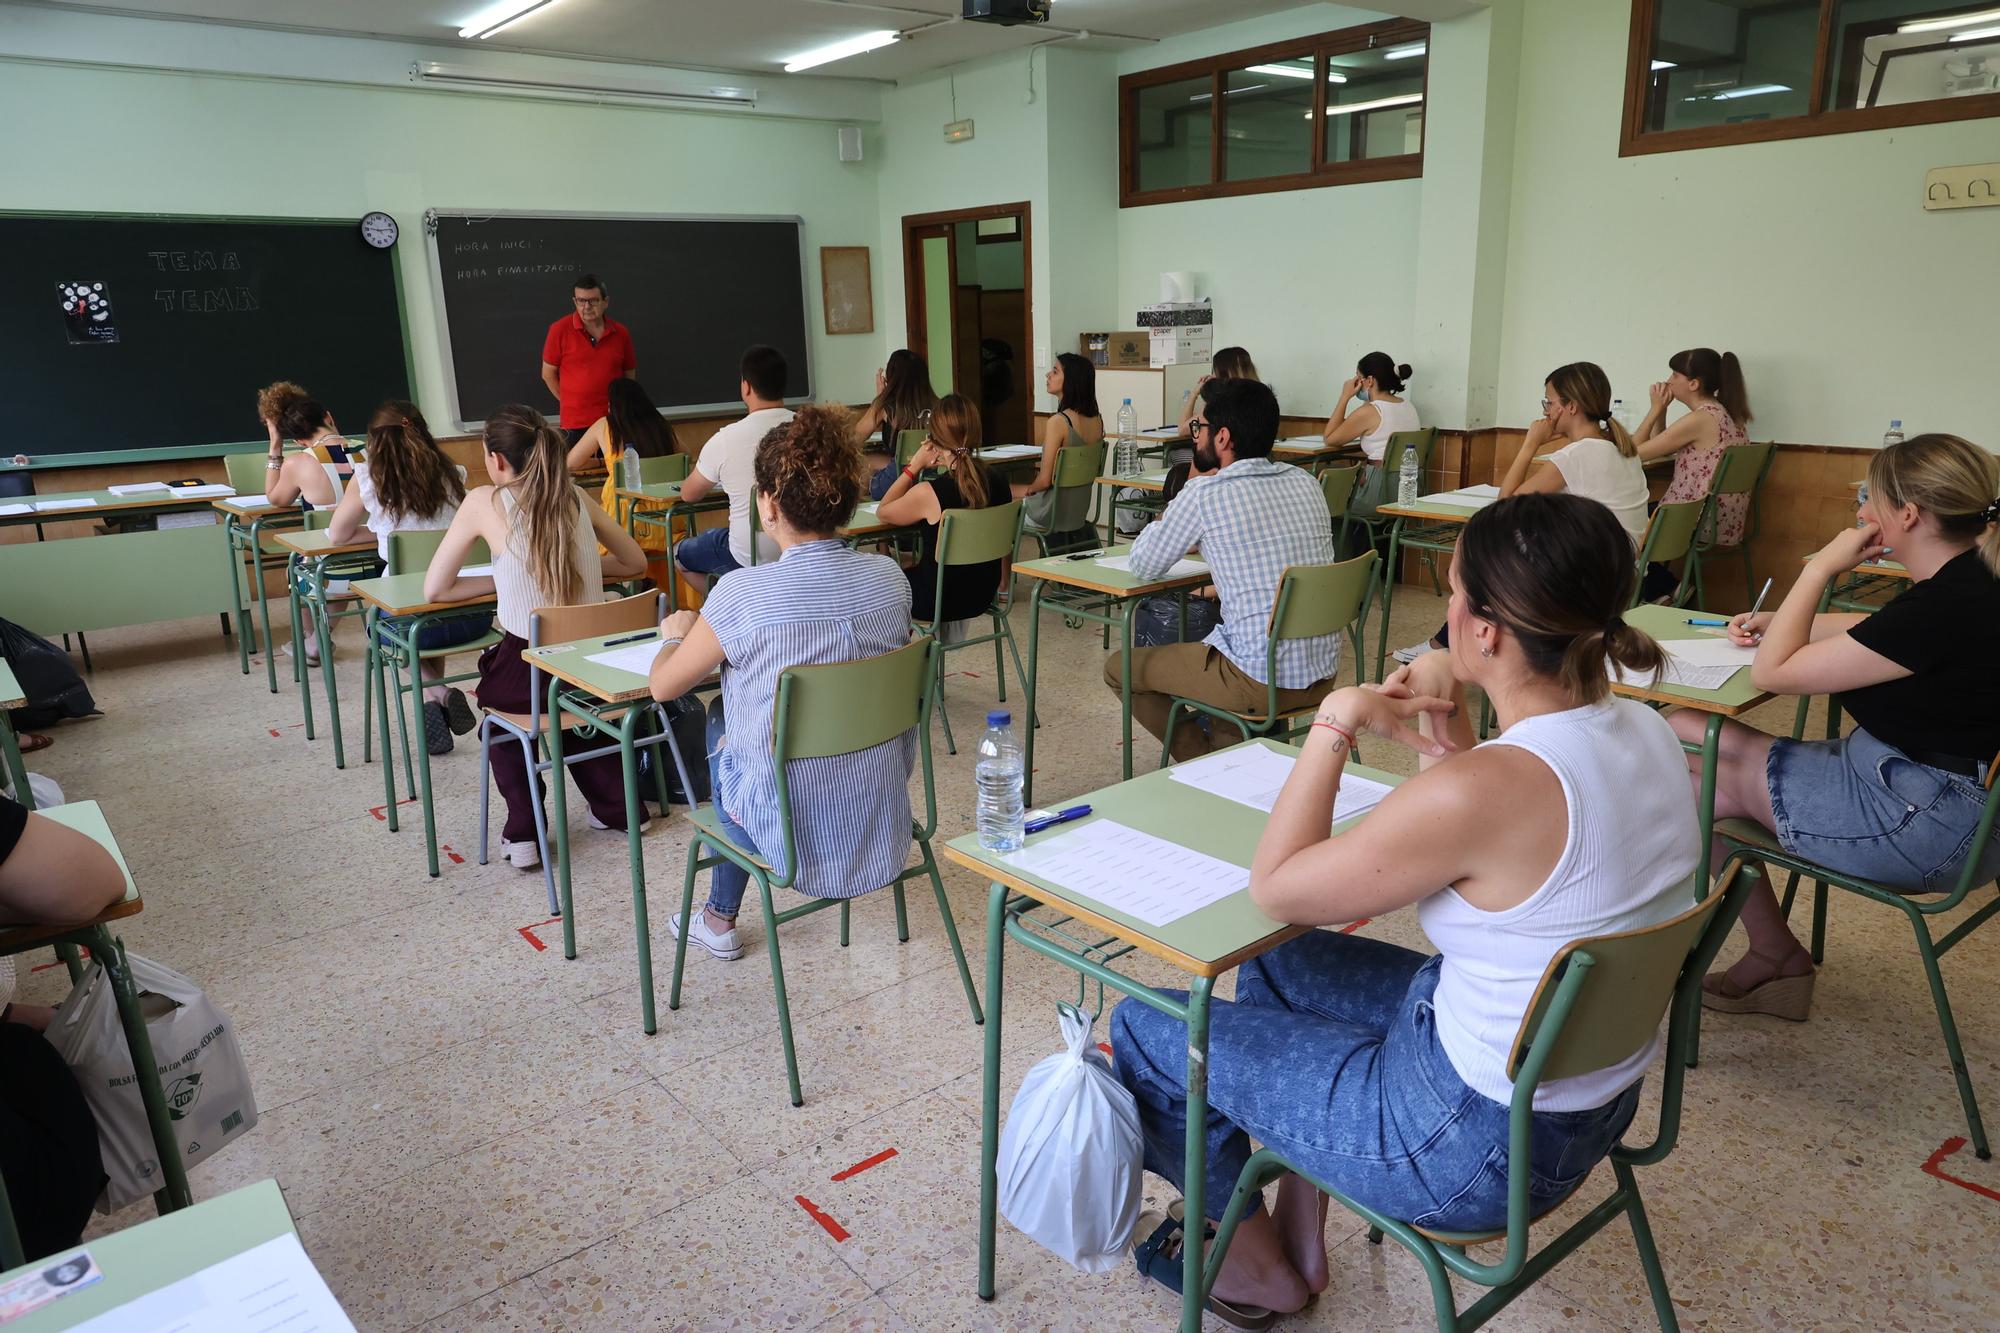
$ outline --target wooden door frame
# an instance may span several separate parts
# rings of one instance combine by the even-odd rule
[[[1032,278],[1032,207],[1028,201],[903,216],[902,234],[906,312],[906,345],[923,347],[923,354],[929,362],[929,339],[924,307],[922,283],[916,280],[922,268],[920,232],[943,226],[953,243],[950,252],[954,269],[956,264],[955,236],[950,230],[955,224],[1004,217],[1019,216],[1023,259],[1023,294],[1024,342],[1019,354],[1031,358],[1034,352]]]

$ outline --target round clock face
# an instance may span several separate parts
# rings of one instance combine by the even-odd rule
[[[392,216],[377,210],[366,215],[360,222],[361,235],[368,244],[380,249],[387,249],[396,243],[399,233],[398,225]]]

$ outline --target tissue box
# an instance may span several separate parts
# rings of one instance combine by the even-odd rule
[[[1137,331],[1085,333],[1080,335],[1078,352],[1100,369],[1145,369],[1151,364],[1148,331],[1141,329]]]
[[[1212,330],[1213,320],[1212,299],[1205,298],[1197,302],[1164,302],[1143,306],[1137,311],[1136,322],[1149,330],[1174,327],[1205,326]]]

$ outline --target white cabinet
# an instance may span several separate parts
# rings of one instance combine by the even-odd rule
[[[1137,427],[1142,430],[1178,423],[1186,397],[1207,369],[1206,361],[1157,369],[1098,369],[1096,373],[1097,396],[1108,434],[1115,433],[1118,410],[1125,398],[1131,398],[1137,417]]]

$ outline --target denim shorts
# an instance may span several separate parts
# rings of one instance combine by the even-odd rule
[[[1913,893],[1950,891],[1956,883],[1972,848],[1987,793],[1975,778],[1921,764],[1862,730],[1840,740],[1818,742],[1774,741],[1767,757],[1766,774],[1778,841],[1785,850],[1833,870]],[[2000,839],[1988,839],[1977,883],[2000,875]]]
[[[685,570],[700,574],[718,576],[741,568],[729,545],[730,529],[725,526],[705,530],[681,541],[674,548],[675,559]]]

